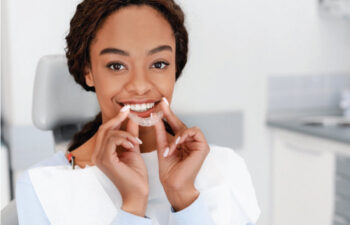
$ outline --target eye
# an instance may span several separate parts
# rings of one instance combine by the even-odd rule
[[[106,67],[114,71],[119,71],[123,69],[124,68],[125,70],[125,66],[123,64],[119,63],[111,63],[106,66]]]
[[[155,63],[151,66],[154,67],[158,69],[164,69],[167,65],[168,67],[169,63],[163,61],[159,61]]]

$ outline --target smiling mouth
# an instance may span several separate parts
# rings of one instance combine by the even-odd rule
[[[151,110],[157,106],[160,102],[160,99],[159,101],[144,103],[126,103],[118,102],[118,104],[122,107],[126,106],[124,105],[129,105],[130,107],[130,111],[132,111],[138,113],[146,112]]]

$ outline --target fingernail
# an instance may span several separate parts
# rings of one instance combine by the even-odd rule
[[[142,144],[144,142],[140,141],[142,140],[137,137],[135,137],[139,144]]]
[[[130,142],[128,140],[128,142],[133,149],[134,147],[134,145]]]
[[[153,117],[151,112],[150,117],[152,118]]]
[[[169,152],[169,148],[168,146],[165,150],[164,155],[163,153],[163,157],[167,157]]]
[[[169,103],[165,97],[162,98],[164,102],[168,105],[169,105]]]
[[[181,138],[181,136],[178,136],[175,142],[176,146],[177,145]]]
[[[130,106],[128,105],[126,105],[119,111],[124,112],[130,109]]]

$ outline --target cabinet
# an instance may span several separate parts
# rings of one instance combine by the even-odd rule
[[[334,220],[334,225],[350,225],[350,157],[346,157],[337,155],[336,160],[336,180],[335,203],[335,208],[334,217],[333,222]]]
[[[307,225],[311,224],[324,225],[333,225],[335,208],[336,158],[337,155],[344,156],[350,155],[350,146],[343,144],[299,133],[274,128],[272,131],[272,187],[273,225]]]
[[[350,1],[348,0],[318,0],[320,8],[322,13],[324,13],[340,17],[343,17],[349,19],[350,17]]]

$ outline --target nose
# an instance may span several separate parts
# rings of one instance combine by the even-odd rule
[[[126,90],[130,93],[132,93],[136,95],[144,95],[149,91],[150,91],[152,87],[152,83],[149,79],[146,72],[144,71],[138,70],[140,71],[135,71],[134,73],[130,74],[130,79],[126,85]]]

